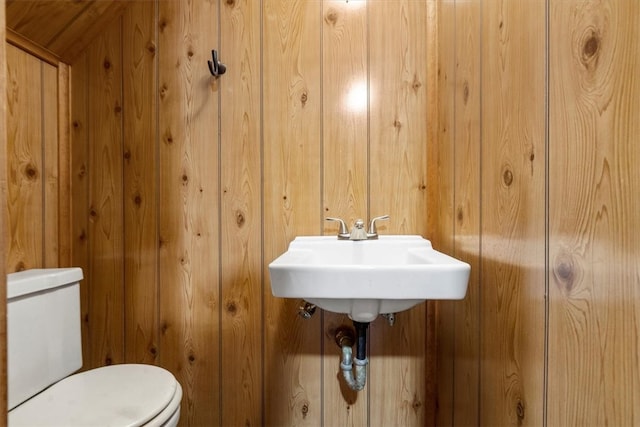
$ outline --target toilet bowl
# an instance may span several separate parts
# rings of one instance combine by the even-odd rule
[[[181,386],[170,372],[157,366],[137,364],[121,364],[102,367],[70,375],[82,366],[80,336],[79,282],[82,278],[82,270],[77,268],[67,269],[38,269],[9,274],[7,278],[8,405],[8,426],[176,426],[180,416]]]

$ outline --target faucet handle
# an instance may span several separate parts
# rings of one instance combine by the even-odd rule
[[[339,227],[338,238],[341,239],[349,239],[350,235],[345,222],[342,219],[338,218],[330,217],[326,217],[325,220],[328,221],[332,221],[339,222]]]
[[[377,238],[378,235],[376,225],[376,221],[389,219],[389,215],[382,215],[384,216],[373,217],[375,218],[371,219],[369,228],[368,232],[369,238]]]

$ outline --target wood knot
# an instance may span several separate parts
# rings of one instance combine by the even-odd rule
[[[26,270],[26,266],[24,262],[23,261],[19,261],[14,268],[14,271],[17,272],[23,271]]]
[[[157,355],[158,351],[156,347],[155,346],[151,346],[149,349],[149,353],[155,358]]]
[[[303,92],[301,95],[300,99],[302,106],[305,106],[308,100],[308,96],[307,92]]]
[[[325,17],[325,22],[331,26],[335,26],[338,20],[338,13],[333,9],[329,9]]]
[[[516,406],[516,414],[520,422],[524,420],[525,416],[525,407],[524,402],[521,401],[523,400],[518,399]]]
[[[583,58],[588,59],[596,55],[599,49],[600,41],[596,34],[592,34],[585,42],[583,48]]]
[[[105,59],[103,63],[103,66],[105,70],[109,70],[111,67],[111,62],[107,59]]]
[[[306,418],[309,412],[309,406],[308,402],[306,402],[302,405],[301,410],[301,411],[303,418]]]
[[[245,218],[244,214],[240,211],[237,211],[236,214],[236,225],[237,223],[238,227],[242,227],[245,223]]]
[[[32,164],[31,163],[27,164],[24,170],[24,173],[28,180],[34,181],[38,179],[38,171],[36,167]]]
[[[131,154],[130,150],[125,150],[124,154],[123,155],[124,159],[126,160],[130,160],[131,156]]]
[[[506,167],[505,167],[502,174],[502,179],[505,186],[509,187],[513,183],[513,179],[514,179],[513,173],[510,168]]]
[[[122,108],[117,102],[114,107],[114,112],[117,114],[121,112],[122,110]]]
[[[113,364],[113,361],[111,357],[109,356],[108,355],[105,359],[104,363],[108,366]]]
[[[470,93],[468,81],[465,80],[463,84],[463,101],[464,105],[467,105],[469,97],[469,93]]]
[[[134,204],[139,207],[140,207],[142,203],[142,199],[139,193],[134,196]]]
[[[412,409],[416,412],[418,412],[422,405],[422,403],[418,398],[418,397],[414,395],[414,397],[411,407],[412,405]]]
[[[73,128],[75,129],[79,129],[80,127],[80,122],[78,120],[74,120],[72,123]]]
[[[226,5],[231,6],[229,7],[233,7],[235,4],[236,3],[235,0],[225,0]]]
[[[393,123],[393,127],[397,129],[398,130],[400,130],[402,126],[402,123],[397,119],[395,119]]]
[[[162,335],[165,335],[168,330],[170,326],[167,322],[162,322],[160,326],[160,331]]]
[[[164,99],[167,93],[168,89],[169,88],[165,85],[167,84],[163,84],[160,88],[159,93],[160,98],[163,99]]]
[[[463,209],[462,207],[458,207],[456,217],[459,223],[462,223],[464,218]]]
[[[419,80],[417,75],[414,75],[414,78],[411,86],[413,90],[417,92],[420,88],[422,85],[421,81]]]
[[[82,231],[81,229],[80,236],[79,234],[78,238],[80,242],[84,242],[85,241],[87,237],[86,238],[86,233],[84,229]]]
[[[95,208],[91,208],[89,212],[90,218],[90,220],[94,220],[97,219],[98,215],[98,213]]]
[[[163,138],[163,141],[168,145],[169,145],[173,144],[174,140],[172,134],[167,132],[167,134],[166,132]]]
[[[229,314],[234,315],[236,314],[238,310],[237,307],[236,303],[233,301],[229,301],[226,305],[226,309]]]
[[[190,352],[188,355],[188,360],[190,364],[193,364],[196,360],[195,356],[194,354]]]
[[[601,38],[597,31],[593,28],[588,28],[583,35],[581,44],[582,48],[580,59],[581,63],[588,69],[593,68],[597,65],[601,44]]]
[[[185,174],[184,173],[181,177],[181,182],[182,180],[183,185],[187,185],[189,180],[188,176]]]
[[[159,25],[160,32],[163,32],[165,28],[166,28],[168,24],[166,19],[161,19],[159,22],[158,27]]]
[[[554,263],[553,274],[556,280],[558,287],[567,294],[571,292],[575,286],[576,276],[576,265],[574,257],[570,253],[562,252],[557,255]]]
[[[146,49],[150,54],[154,55],[156,51],[156,47],[154,42],[151,41],[147,43]]]
[[[193,49],[191,48],[189,48],[187,52],[187,56],[188,58],[192,58],[194,55]]]

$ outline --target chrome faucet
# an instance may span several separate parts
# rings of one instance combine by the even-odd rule
[[[337,236],[339,240],[351,240],[353,241],[370,240],[378,239],[378,235],[375,221],[388,219],[390,215],[382,215],[384,216],[374,217],[370,222],[369,229],[365,231],[364,222],[362,219],[356,219],[350,233],[349,231],[348,233],[346,224],[343,220],[339,218],[327,217],[325,220],[339,222],[340,226],[339,231]]]

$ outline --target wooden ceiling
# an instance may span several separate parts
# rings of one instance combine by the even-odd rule
[[[122,0],[6,0],[6,22],[8,38],[15,36],[23,38],[52,53],[66,63],[72,63],[74,59],[90,42],[97,35],[116,17],[120,15],[129,2]]]

